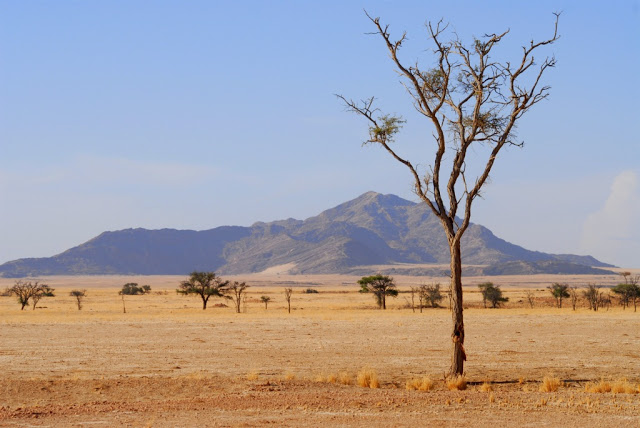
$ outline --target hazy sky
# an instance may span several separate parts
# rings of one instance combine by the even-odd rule
[[[429,64],[430,58],[423,23],[444,18],[462,39],[512,29],[499,54],[515,60],[523,43],[552,35],[553,11],[562,11],[559,42],[546,52],[555,55],[559,64],[544,77],[552,87],[550,99],[536,106],[521,122],[517,131],[526,147],[504,151],[495,166],[492,181],[474,207],[473,221],[487,226],[500,237],[532,250],[592,255],[604,261],[627,267],[640,267],[640,139],[637,128],[640,120],[640,1],[469,1],[447,2],[411,1],[113,1],[0,1],[0,262],[25,257],[51,256],[104,232],[132,227],[206,229],[229,224],[242,225],[291,217],[303,219],[371,190],[413,199],[409,174],[377,147],[360,147],[366,135],[366,123],[343,110],[334,93],[360,99],[376,94],[383,109],[409,119],[397,142],[398,150],[406,149],[417,162],[427,166],[432,160],[433,142],[426,124],[415,115],[379,37],[364,34],[373,30],[362,8],[389,24],[392,34],[409,33],[403,58]]]

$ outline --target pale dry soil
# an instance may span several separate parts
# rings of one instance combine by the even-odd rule
[[[175,295],[178,277],[134,278],[136,282],[152,285],[152,295],[125,297],[126,315],[117,291],[128,277],[51,278],[48,283],[56,289],[56,297],[43,299],[36,310],[21,311],[14,298],[0,296],[0,426],[84,426],[319,426],[601,426],[640,427],[640,394],[585,393],[585,382],[626,378],[636,389],[640,381],[640,312],[615,308],[594,313],[581,306],[573,312],[567,302],[561,310],[548,306],[548,291],[531,279],[522,287],[538,289],[536,307],[529,309],[521,301],[525,291],[516,284],[502,284],[510,301],[505,309],[483,309],[475,286],[465,289],[469,309],[465,311],[468,389],[449,392],[442,379],[448,367],[450,346],[450,312],[445,308],[412,312],[407,292],[390,302],[388,311],[375,310],[372,296],[358,293],[352,278],[251,277],[246,313],[235,314],[231,303],[216,299],[205,312],[198,298]],[[381,382],[378,390],[355,385],[356,373],[366,366],[376,371]],[[435,382],[432,391],[406,391],[405,381],[427,375]],[[539,392],[540,381],[549,374],[567,382],[556,392]],[[87,288],[83,311],[78,311],[69,290]],[[347,372],[354,382],[350,385],[327,382],[327,376]],[[282,288],[294,286],[291,315],[286,312]],[[273,299],[266,310],[259,300],[263,294]],[[480,384],[491,381],[493,392],[482,392]],[[317,289],[319,294],[302,294],[307,286]],[[0,279],[0,288],[13,281]]]

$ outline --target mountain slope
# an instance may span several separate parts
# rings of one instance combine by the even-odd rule
[[[286,264],[293,266],[291,273],[346,273],[363,266],[399,264],[449,264],[448,246],[439,221],[424,204],[418,204],[390,195],[368,192],[356,198],[302,221],[291,219],[267,223],[259,222],[249,227],[225,226],[203,231],[163,229],[159,230],[131,229],[104,233],[85,243],[49,258],[15,260],[0,266],[0,275],[14,277],[65,274],[186,274],[194,270],[215,270],[224,274],[259,272],[272,267]],[[610,267],[589,256],[555,255],[527,250],[498,238],[489,229],[472,223],[463,237],[462,248],[463,260],[466,265],[489,265],[494,272],[565,270],[567,274],[581,271],[576,266]],[[504,268],[499,267],[506,263],[511,263]]]

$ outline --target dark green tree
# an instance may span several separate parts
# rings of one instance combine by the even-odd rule
[[[121,295],[137,295],[148,294],[151,290],[151,286],[147,285],[140,286],[136,283],[125,283],[119,293]]]
[[[486,282],[488,283],[479,284],[478,287],[481,291],[483,298],[484,306],[486,309],[486,303],[489,302],[492,308],[499,308],[500,304],[508,301],[509,299],[503,296],[502,291],[499,286],[495,285],[490,282]]]
[[[552,295],[556,300],[556,304],[558,308],[562,308],[562,299],[570,297],[569,288],[568,284],[553,283],[551,286],[547,287]]]
[[[628,283],[623,283],[611,288],[611,291],[619,296],[621,304],[624,309],[632,303],[634,307],[634,312],[638,311],[637,310],[637,302],[640,298],[640,287],[638,284]]]
[[[213,272],[203,272],[193,271],[187,280],[181,282],[178,289],[176,290],[178,294],[188,295],[191,294],[199,295],[201,297],[203,304],[203,310],[206,309],[208,301],[212,296],[219,297],[225,297],[229,283],[229,281],[224,281]]]
[[[357,282],[361,286],[360,293],[373,293],[375,299],[377,304],[380,309],[386,309],[386,296],[398,297],[398,292],[392,278],[391,277],[378,274],[378,275],[363,277]]]

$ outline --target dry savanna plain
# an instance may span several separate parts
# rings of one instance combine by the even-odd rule
[[[55,289],[55,297],[42,298],[37,308],[21,310],[14,296],[0,296],[0,427],[115,426],[150,427],[243,426],[519,426],[640,427],[640,313],[615,305],[592,312],[581,299],[575,312],[567,299],[559,310],[546,287],[555,281],[585,287],[588,283],[615,285],[619,277],[561,276],[544,275],[515,277],[465,278],[466,389],[450,389],[443,377],[449,365],[451,315],[444,300],[441,308],[411,309],[409,287],[436,281],[446,284],[446,278],[394,277],[401,292],[397,298],[389,298],[387,311],[377,310],[372,295],[358,293],[357,277],[335,275],[291,276],[275,271],[226,279],[246,281],[250,286],[242,313],[235,313],[232,301],[213,298],[205,311],[198,296],[180,296],[174,291],[184,276],[112,276],[39,278]],[[509,301],[501,309],[484,309],[477,284],[487,281],[500,285]],[[151,294],[125,297],[126,314],[118,290],[129,281],[152,286]],[[87,289],[82,311],[77,309],[70,290]],[[292,287],[291,313],[287,312],[283,288]],[[529,307],[525,292],[534,291],[534,308]],[[14,280],[0,277],[0,289],[12,285]],[[271,297],[266,310],[260,296]],[[304,293],[309,287],[319,293]]]

